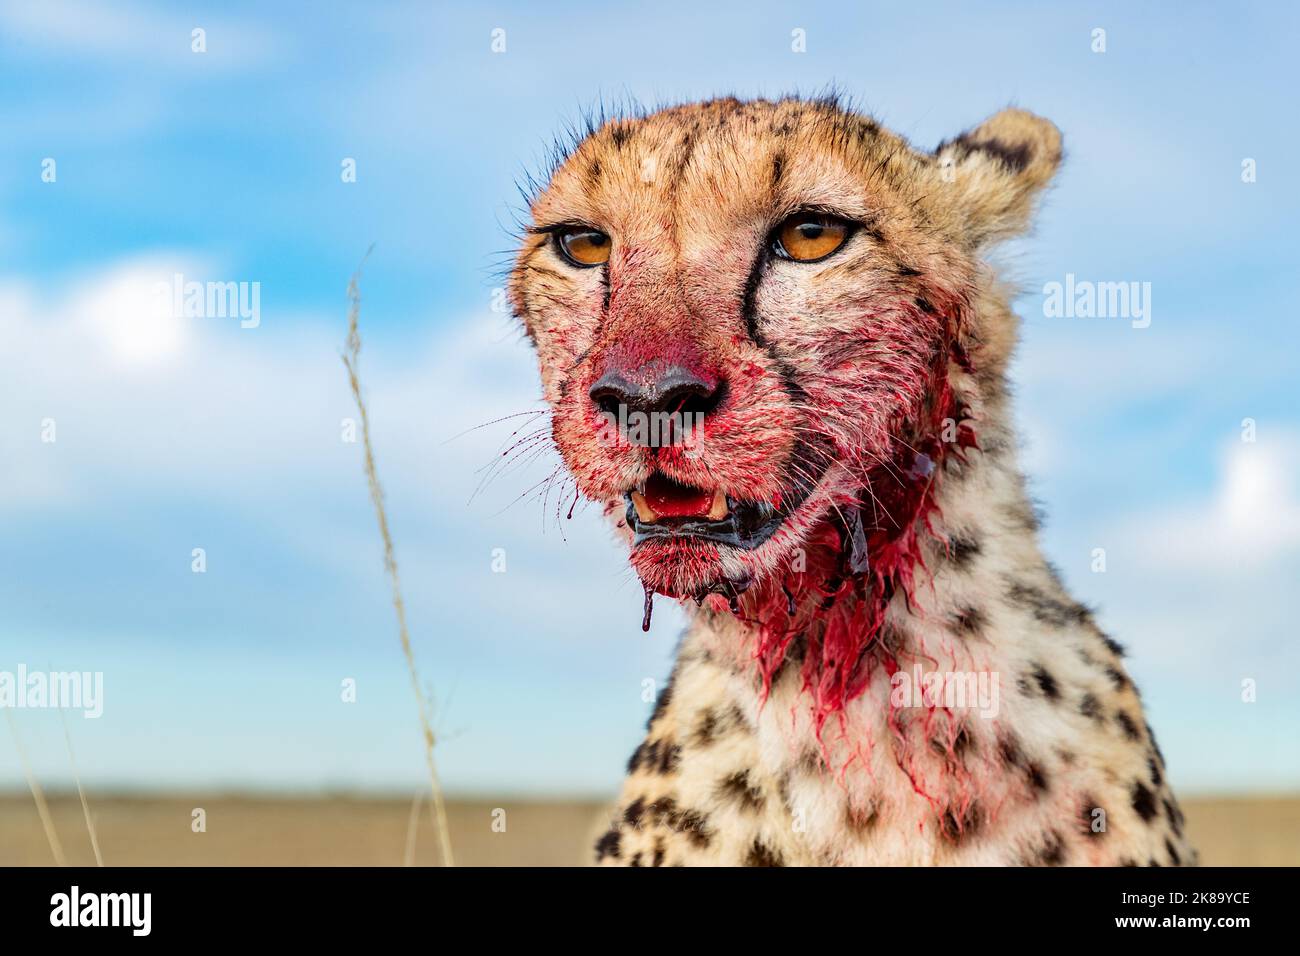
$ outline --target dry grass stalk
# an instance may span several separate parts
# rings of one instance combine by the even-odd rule
[[[43,791],[33,773],[23,748],[11,713],[8,708],[4,708],[5,716],[19,756],[29,788],[33,796],[49,844],[56,863],[60,867],[66,866],[66,862]]]
[[[423,796],[422,792],[417,792],[412,802],[408,822],[403,865],[411,868],[414,864],[420,805]]]
[[[434,758],[435,737],[430,720],[428,702],[421,688],[409,635],[397,564],[385,509],[383,491],[377,473],[370,435],[368,413],[363,399],[359,373],[359,354],[362,346],[358,326],[360,306],[359,281],[365,259],[350,279],[348,287],[349,309],[349,328],[343,360],[348,373],[349,383],[359,412],[364,450],[364,462],[371,498],[374,505],[384,550],[384,564],[392,585],[392,600],[398,623],[399,635],[413,690],[416,696],[431,788],[433,820],[438,837],[443,865],[454,866],[444,800]]]
[[[81,804],[86,825],[97,866],[102,868],[104,864],[97,837],[97,833],[89,806],[87,797],[80,779],[77,769],[68,725],[64,711],[59,709],[70,764]]]

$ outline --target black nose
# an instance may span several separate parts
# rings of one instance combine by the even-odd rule
[[[600,410],[617,416],[621,406],[629,411],[638,411],[649,414],[665,413],[707,414],[717,405],[722,393],[722,382],[716,379],[709,380],[678,365],[672,365],[648,374],[625,375],[617,371],[606,372],[590,389],[590,396]]]

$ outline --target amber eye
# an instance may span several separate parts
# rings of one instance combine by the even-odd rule
[[[811,212],[797,213],[783,222],[774,232],[772,242],[774,251],[784,258],[804,262],[818,261],[832,254],[842,246],[850,234],[851,226],[845,221],[829,215]]]
[[[557,244],[563,256],[573,265],[586,268],[603,264],[608,261],[611,247],[610,237],[603,232],[583,226],[563,228],[555,234]]]

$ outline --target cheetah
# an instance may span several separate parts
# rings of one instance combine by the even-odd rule
[[[1011,291],[986,260],[995,243],[1022,233],[1063,156],[1055,125],[1023,109],[1009,108],[926,153],[836,97],[777,100],[718,99],[592,122],[534,194],[508,281],[510,303],[536,353],[554,442],[580,493],[602,507],[644,587],[646,628],[656,595],[681,602],[690,620],[607,829],[595,842],[596,863],[616,865],[1187,865],[1196,862],[1160,753],[1118,645],[1068,592],[1037,543],[1038,516],[1023,484],[1010,417],[1007,366],[1018,335]],[[634,418],[666,427],[634,430]]]

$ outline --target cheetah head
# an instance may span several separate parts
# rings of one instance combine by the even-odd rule
[[[836,540],[853,573],[869,568],[874,550],[908,523],[946,448],[970,432],[964,423],[943,439],[943,424],[964,419],[952,382],[973,368],[1004,364],[1013,333],[975,307],[987,278],[978,258],[985,245],[1023,230],[1036,195],[1060,162],[1060,137],[1053,124],[1021,110],[1006,110],[930,153],[917,150],[870,119],[826,100],[739,101],[728,98],[599,124],[569,153],[530,204],[530,219],[510,277],[511,302],[536,350],[555,443],[583,495],[602,503],[630,547],[631,564],[651,593],[729,601],[758,585],[779,586],[819,542]]]

